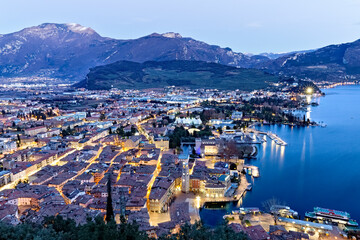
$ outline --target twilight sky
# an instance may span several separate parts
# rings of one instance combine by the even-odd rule
[[[360,0],[126,0],[1,0],[0,15],[0,33],[4,34],[20,30],[23,28],[47,22],[62,23],[78,23],[92,28],[101,35],[121,39],[137,38],[155,32],[179,32],[181,35],[224,47],[229,47],[236,51],[250,53],[273,52],[284,52],[298,50],[312,49],[331,44],[353,41],[360,38]]]

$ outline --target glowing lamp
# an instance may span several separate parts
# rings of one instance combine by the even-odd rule
[[[307,95],[308,94],[312,94],[313,93],[313,89],[310,87],[309,86],[306,90]]]

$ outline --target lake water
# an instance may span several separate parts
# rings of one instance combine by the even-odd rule
[[[263,131],[270,131],[275,133],[289,144],[285,147],[281,147],[272,142],[268,137],[268,141],[260,146],[257,159],[247,162],[260,168],[260,177],[255,179],[248,178],[253,182],[253,190],[246,193],[241,205],[245,207],[262,207],[262,203],[268,199],[275,198],[299,212],[302,218],[306,211],[310,211],[316,206],[340,210],[349,212],[354,220],[360,221],[360,85],[355,86],[345,86],[324,90],[327,96],[317,99],[319,106],[309,108],[307,115],[311,120],[324,122],[328,127],[293,127],[277,125],[257,127]],[[239,207],[239,204],[227,204],[226,208],[217,210],[203,209],[199,213],[205,224],[214,225],[222,220],[222,216],[228,212]]]

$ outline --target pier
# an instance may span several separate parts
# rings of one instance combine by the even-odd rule
[[[288,144],[278,136],[275,134],[271,132],[265,132],[259,131],[255,129],[251,128],[248,128],[246,131],[250,132],[248,133],[253,133],[257,135],[265,135],[269,137],[271,139],[277,144],[282,146],[286,146]]]
[[[258,177],[260,176],[258,167],[251,165],[244,165],[243,167],[246,171],[248,175],[250,175],[254,177]]]

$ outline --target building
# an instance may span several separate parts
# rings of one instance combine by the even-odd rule
[[[6,153],[14,151],[17,149],[17,145],[15,141],[10,141],[9,139],[3,138],[1,139],[0,140],[0,152],[2,153]]]
[[[46,130],[48,129],[44,126],[39,126],[37,127],[29,128],[24,130],[25,135],[35,136],[36,135],[40,133],[48,131]]]
[[[132,136],[127,139],[123,141],[123,145],[124,149],[130,149],[137,148],[139,145],[141,140],[141,136]]]
[[[242,119],[243,115],[243,113],[238,111],[234,111],[232,114],[231,119],[235,121],[238,121]]]
[[[221,175],[218,180],[223,184],[225,185],[226,189],[229,189],[231,185],[230,175]]]
[[[193,125],[197,126],[202,124],[202,120],[199,118],[192,118],[186,117],[188,118],[183,118],[177,117],[175,121],[176,124],[187,125]]]
[[[219,152],[219,147],[215,139],[205,139],[197,138],[195,141],[195,149],[197,154],[203,154],[206,156],[214,156],[218,154]]]
[[[189,166],[189,155],[187,154],[182,154],[180,155],[179,156],[179,160],[182,164],[182,181],[181,188],[182,192],[187,193],[189,192],[190,186]]]
[[[11,182],[11,173],[8,171],[1,171],[0,174],[0,187],[5,185]]]
[[[175,191],[175,183],[174,179],[165,177],[157,177],[154,183],[149,196],[149,210],[153,212],[167,212],[168,210],[169,205]]]
[[[169,149],[169,138],[165,137],[161,138],[155,138],[154,143],[155,143],[155,147],[161,149],[163,149],[165,151]]]
[[[224,184],[220,182],[215,182],[217,183],[206,183],[205,187],[205,191],[206,197],[213,198],[224,197],[224,195],[227,189],[225,185]]]

